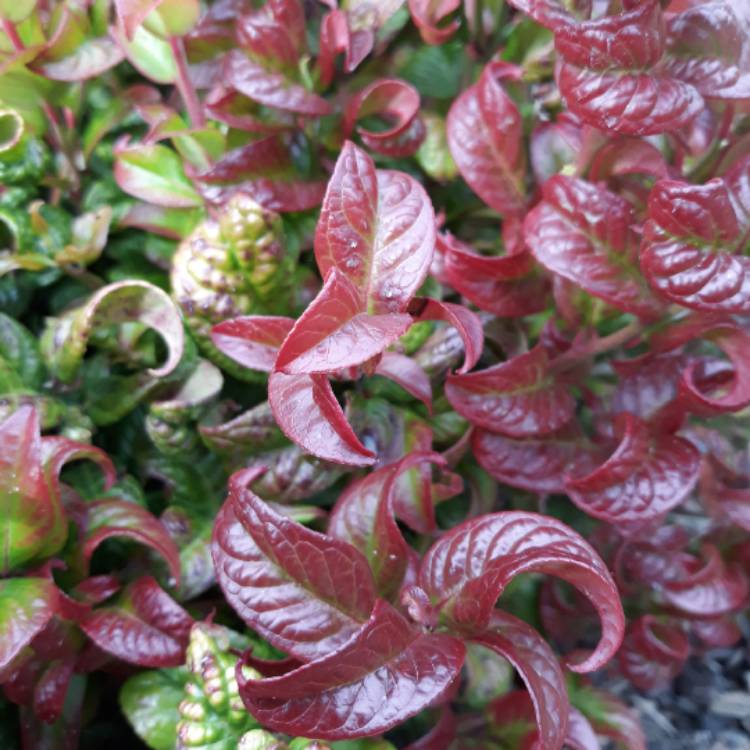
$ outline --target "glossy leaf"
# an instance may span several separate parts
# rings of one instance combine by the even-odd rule
[[[452,105],[447,121],[447,134],[450,151],[463,178],[487,205],[503,214],[521,210],[525,203],[524,181],[525,177],[525,158],[522,146],[521,116],[516,105],[504,91],[498,79],[517,78],[520,71],[504,63],[491,63],[485,67],[478,83],[466,89]]]
[[[275,371],[269,379],[268,397],[275,418],[282,432],[304,450],[324,460],[354,466],[366,466],[375,463],[375,455],[363,445],[350,426],[334,394],[327,376],[317,374],[289,375]]]
[[[299,0],[271,0],[257,10],[246,14],[240,18],[237,30],[237,39],[241,48],[254,59],[262,61],[274,68],[296,69],[299,57],[306,52],[305,23],[304,10]]]
[[[606,567],[595,551],[574,531],[553,518],[525,512],[504,512],[485,515],[465,522],[444,535],[430,550],[423,560],[419,575],[419,583],[451,627],[475,633],[482,631],[491,619],[495,602],[509,582],[518,574],[531,571],[547,573],[563,579],[580,589],[596,607],[602,623],[602,635],[596,650],[584,659],[569,664],[571,669],[582,672],[595,670],[609,659],[619,647],[624,628],[624,618],[615,585]],[[467,562],[459,567],[451,562],[459,558]]]
[[[412,358],[393,352],[384,352],[375,370],[375,374],[383,376],[398,384],[412,396],[422,402],[431,413],[432,407],[432,389],[430,381],[423,369]]]
[[[362,364],[378,354],[404,334],[413,321],[408,314],[391,313],[371,315],[363,311],[361,293],[344,274],[334,267],[329,273],[321,291],[294,325],[281,346],[275,364],[275,370],[291,374],[330,372]]]
[[[211,339],[215,346],[224,354],[245,367],[265,372],[272,372],[278,351],[294,324],[292,319],[279,316],[245,316],[228,320],[213,327],[211,333]]]
[[[44,578],[29,577],[20,578],[6,578],[0,582],[0,601],[3,605],[0,609],[0,633],[2,633],[2,645],[0,649],[0,670],[5,670],[24,647],[28,645],[45,627],[57,610],[58,591],[52,582]]]
[[[722,178],[715,178],[702,185],[693,185],[674,180],[660,180],[649,195],[648,210],[649,221],[645,224],[641,263],[650,284],[669,300],[693,309],[710,312],[747,313],[750,308],[750,264],[743,253],[750,222],[750,188],[748,184],[750,160],[744,159]]]
[[[414,179],[403,173],[389,170],[376,170],[372,158],[348,141],[344,146],[328,185],[315,235],[315,256],[321,275],[326,279],[332,267],[338,269],[360,293],[365,310],[372,314],[402,312],[427,275],[435,245],[435,229],[432,205],[425,191]]]
[[[81,628],[100,649],[127,662],[144,666],[156,667],[179,666],[183,661],[192,619],[150,576],[143,576],[125,589],[115,604],[91,610],[82,617],[80,623]]]
[[[242,697],[248,709],[265,726],[276,731],[325,739],[354,738],[380,734],[438,700],[448,689],[459,674],[466,650],[461,642],[447,635],[426,633],[412,626],[395,609],[379,599],[368,621],[339,649],[282,676],[260,680],[249,680],[243,676],[242,666],[238,667],[238,680]]]
[[[549,270],[564,277],[589,293],[601,298],[618,309],[647,318],[658,316],[662,306],[653,296],[638,268],[638,250],[639,238],[633,226],[634,210],[621,196],[583,180],[558,175],[549,179],[543,186],[544,200],[527,214],[524,224],[524,237],[535,258]]]
[[[272,644],[299,659],[307,661],[321,657],[341,646],[356,633],[369,616],[375,601],[374,584],[366,559],[350,545],[312,531],[273,511],[245,486],[259,474],[258,470],[247,470],[233,475],[230,481],[230,493],[215,523],[212,550],[217,577],[228,601],[242,618]]]
[[[537,729],[541,747],[552,749],[562,749],[568,731],[569,703],[564,678],[557,658],[546,643],[534,629],[514,616],[499,612],[493,613],[487,632],[474,638],[475,642],[492,650],[504,657],[515,667],[526,685],[536,719]],[[515,714],[514,721],[523,720],[524,716]]]
[[[571,500],[588,514],[614,523],[619,522],[645,521],[661,516],[681,503],[692,490],[697,481],[700,467],[700,455],[693,445],[682,438],[666,434],[651,433],[645,422],[626,412],[615,423],[620,438],[617,447],[607,459],[592,470],[586,465],[582,472],[575,469],[566,475],[565,484]]]
[[[320,77],[322,84],[326,86],[330,84],[334,75],[334,62],[337,54],[344,54],[343,70],[347,73],[353,72],[370,52],[374,42],[374,37],[372,31],[368,29],[352,29],[349,17],[344,11],[333,9],[326,14],[321,22],[320,33],[320,52],[317,63],[320,71]]]
[[[555,381],[554,375],[548,372],[548,358],[545,350],[538,344],[534,349],[488,369],[466,374],[448,376],[445,388],[446,396],[456,411],[474,424],[496,433],[518,438],[553,432],[569,421],[573,415],[575,403],[566,386]]]
[[[151,547],[165,560],[175,581],[179,584],[180,578],[180,569],[179,550],[161,522],[145,509],[135,503],[118,500],[99,500],[87,505],[86,530],[82,552],[85,560],[89,562],[97,547],[108,538],[127,537]]]

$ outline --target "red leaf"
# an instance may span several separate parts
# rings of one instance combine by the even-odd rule
[[[380,353],[405,333],[412,323],[411,315],[394,313],[371,315],[363,311],[363,302],[360,292],[344,274],[334,267],[330,271],[320,292],[291,329],[280,349],[275,364],[275,370],[293,374],[330,372],[362,364]]]
[[[667,685],[682,669],[689,654],[689,644],[683,631],[675,626],[657,621],[653,615],[644,615],[629,624],[627,632],[618,656],[621,671],[639,690],[650,690]]]
[[[466,307],[457,304],[439,301],[435,299],[418,297],[413,300],[408,311],[417,316],[417,321],[425,321],[429,320],[444,322],[454,327],[460,335],[464,345],[464,363],[456,372],[460,374],[468,372],[475,366],[481,356],[484,343],[484,335],[482,323],[478,316]]]
[[[673,131],[688,124],[700,113],[704,106],[703,99],[694,87],[658,71],[646,72],[616,70],[603,72],[580,68],[564,61],[558,71],[558,84],[569,109],[586,123],[605,131],[613,131],[626,135],[647,135]]]
[[[305,20],[303,7],[298,0],[268,0],[258,10],[244,15],[240,18],[236,28],[236,36],[240,47],[249,54],[252,58],[268,64],[272,69],[285,68],[295,71],[299,60],[306,51]]]
[[[515,439],[476,428],[471,439],[472,450],[479,464],[497,480],[513,487],[543,494],[565,493],[564,474],[581,451],[580,440],[565,427],[562,431],[538,438]]]
[[[618,195],[580,179],[556,175],[543,185],[544,200],[527,214],[524,224],[525,240],[537,260],[549,270],[562,276],[591,294],[601,298],[617,308],[647,318],[658,316],[662,309],[661,303],[654,298],[638,267],[638,252],[639,238],[634,229],[635,217],[631,205]]]
[[[162,523],[146,509],[132,502],[116,500],[100,500],[86,505],[87,516],[82,553],[87,565],[98,546],[107,539],[115,537],[128,537],[148,546],[161,555],[166,562],[178,586],[180,578],[180,563],[179,550]]]
[[[329,740],[354,738],[381,734],[438,700],[448,689],[459,673],[465,656],[465,648],[460,641],[445,635],[426,633],[412,626],[386,602],[378,600],[370,618],[352,638],[335,651],[282,676],[263,680],[249,680],[243,676],[240,664],[237,671],[240,693],[247,708],[260,723],[274,731]]]
[[[492,616],[487,632],[473,638],[473,641],[494,651],[509,661],[519,673],[525,684],[534,709],[541,746],[550,750],[561,750],[566,738],[570,708],[565,681],[557,658],[543,638],[530,626],[513,616],[496,610]],[[491,712],[493,706],[487,706]]]
[[[375,314],[401,312],[423,282],[429,270],[435,243],[435,221],[431,202],[421,185],[404,173],[388,170],[376,170],[371,158],[348,140],[344,146],[328,185],[315,235],[315,256],[321,274],[325,279],[332,268],[337,268],[360,291],[368,313]]]
[[[505,63],[490,63],[484,69],[478,82],[464,91],[453,104],[447,117],[447,138],[451,153],[461,174],[472,189],[490,207],[503,214],[523,210],[525,203],[525,154],[522,142],[522,121],[517,106],[503,90],[498,79],[503,77],[518,78],[519,70]]]
[[[597,669],[613,656],[620,643],[624,629],[624,619],[616,587],[605,565],[589,544],[574,531],[555,519],[531,513],[519,512],[500,512],[469,520],[448,532],[435,543],[424,558],[419,575],[419,583],[452,626],[475,634],[485,628],[494,612],[495,602],[503,590],[517,574],[533,571],[557,576],[577,587],[589,598],[598,611],[602,624],[602,635],[596,650],[582,662],[569,665],[573,671],[591,671]]]
[[[375,374],[388,378],[399,385],[411,395],[422,402],[427,407],[428,412],[432,413],[432,389],[430,381],[423,369],[411,358],[395,352],[384,352],[375,370]]]
[[[240,364],[251,369],[267,372],[272,372],[280,346],[294,325],[294,319],[278,316],[262,316],[245,316],[225,321],[213,327],[211,331],[211,341],[224,354]]]
[[[566,489],[572,501],[588,514],[611,523],[645,521],[657,518],[680,504],[696,485],[700,468],[700,455],[693,445],[682,438],[667,434],[653,433],[645,422],[631,414],[625,413],[616,418],[615,429],[621,435],[619,444],[606,460],[591,471],[589,462],[585,462],[583,470],[574,468],[565,478]]]
[[[566,386],[558,383],[548,371],[548,355],[540,344],[533,349],[485,370],[459,375],[449,374],[445,386],[445,395],[456,411],[474,424],[491,431],[513,437],[534,436],[555,431],[569,421],[574,413],[575,403]]]
[[[663,154],[652,144],[644,140],[625,137],[620,137],[607,142],[597,152],[589,168],[588,177],[591,182],[596,182],[618,176],[633,174],[641,174],[661,178],[669,178],[670,168]]]
[[[250,59],[242,51],[234,49],[227,54],[224,64],[222,79],[226,84],[250,99],[264,105],[311,116],[321,116],[331,113],[330,104],[319,96],[306,90],[302,85],[291,81],[282,74],[268,69]]]
[[[129,39],[132,39],[138,26],[140,26],[151,11],[158,7],[162,0],[115,0],[115,6],[118,16]]]
[[[538,23],[553,30],[572,22],[588,18],[591,12],[592,0],[574,0],[570,2],[566,0],[509,0],[509,4],[528,15]]]
[[[729,648],[736,645],[743,637],[742,631],[734,620],[727,616],[720,616],[715,618],[700,620],[695,620],[690,623],[690,628],[693,634],[708,648]]]
[[[533,173],[538,183],[542,184],[568,164],[576,164],[579,160],[584,141],[582,124],[579,119],[568,112],[562,112],[557,118],[555,122],[542,122],[535,127],[531,134],[529,146],[530,160]]]
[[[395,158],[411,157],[418,149],[426,134],[425,126],[419,118],[420,98],[416,89],[406,82],[396,79],[380,79],[373,82],[357,93],[348,103],[344,113],[343,130],[345,139],[350,137],[358,119],[377,116],[391,126],[383,130],[371,130],[361,126],[356,128],[364,144],[377,153]]]
[[[662,596],[665,602],[683,614],[701,617],[713,617],[738,610],[746,603],[748,596],[748,580],[739,565],[725,566],[716,547],[706,546],[703,551],[706,558],[704,561],[697,557],[693,558],[684,578],[670,582],[663,587]]]
[[[319,534],[275,512],[247,489],[247,484],[258,476],[258,470],[244,470],[231,476],[229,495],[216,520],[212,543],[212,553],[218,581],[229,603],[245,622],[278,648],[303,661],[319,658],[340,647],[355,635],[370,615],[375,601],[375,588],[367,562],[360,552],[347,543]]]
[[[328,528],[328,534],[351,544],[367,558],[379,596],[390,599],[401,588],[408,566],[410,550],[396,522],[400,509],[396,503],[398,480],[408,471],[415,467],[428,462],[442,466],[446,463],[438,454],[413,452],[395,464],[390,464],[350,483],[339,497],[331,512]],[[426,487],[422,488],[422,500],[431,506],[430,480],[427,474]],[[426,515],[433,516],[434,512],[431,507]],[[403,521],[409,521],[409,508]]]
[[[430,730],[424,735],[415,741],[406,746],[403,750],[448,750],[456,738],[457,723],[455,714],[451,710],[449,705],[445,704],[441,706],[439,719],[435,722]]]
[[[424,42],[433,45],[440,45],[449,40],[461,25],[457,18],[440,27],[440,22],[458,9],[461,4],[461,0],[409,0],[408,5],[413,22],[417,27]]]
[[[81,628],[97,646],[106,652],[127,662],[150,667],[173,667],[182,665],[193,620],[159,585],[151,576],[143,576],[128,586],[114,605],[92,610],[82,616],[80,623]]]
[[[42,721],[49,724],[53,723],[61,716],[64,706],[70,681],[73,675],[75,663],[75,655],[70,654],[62,659],[56,660],[48,665],[36,683],[33,700],[34,714]]]
[[[722,178],[715,178],[702,185],[693,185],[673,180],[660,180],[651,191],[648,204],[649,219],[645,226],[641,260],[643,270],[651,285],[668,299],[690,308],[710,312],[750,313],[750,260],[743,254],[750,225],[750,188],[748,182],[750,159],[745,158]]]
[[[611,695],[600,690],[588,688],[602,708],[602,717],[590,717],[592,725],[598,735],[612,739],[617,745],[625,750],[647,750],[646,740],[636,713]]]
[[[331,82],[334,75],[334,62],[337,54],[344,54],[343,72],[349,73],[353,72],[371,51],[374,43],[374,36],[371,30],[365,29],[351,30],[349,16],[343,11],[336,9],[327,13],[321,22],[318,64],[321,83],[326,88]]]
[[[375,455],[362,445],[352,429],[334,395],[328,378],[323,375],[289,375],[275,371],[269,378],[268,397],[277,424],[287,437],[309,453],[328,461],[354,466],[366,466],[375,463]]]
[[[737,16],[730,2],[700,3],[668,20],[667,26],[669,53],[667,68],[674,77],[691,84],[707,99],[750,99],[750,73],[742,64],[743,49],[747,42],[742,22]]]

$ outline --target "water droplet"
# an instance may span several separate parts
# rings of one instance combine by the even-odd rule
[[[356,249],[358,245],[358,244],[357,240],[353,239],[351,240],[350,240],[348,244],[351,249]]]
[[[354,269],[358,267],[359,265],[359,259],[355,257],[349,257],[346,261],[345,263],[346,267],[350,269]]]

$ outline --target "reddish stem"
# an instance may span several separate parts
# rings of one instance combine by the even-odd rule
[[[196,128],[203,128],[205,124],[205,119],[201,104],[189,75],[186,55],[182,39],[178,37],[171,37],[170,44],[177,68],[177,77],[176,84],[184,103],[192,125]]]
[[[2,21],[2,27],[16,51],[21,51],[25,49],[25,45],[19,35],[15,25],[12,21],[4,18]]]

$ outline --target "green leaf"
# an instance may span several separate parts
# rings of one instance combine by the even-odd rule
[[[44,381],[45,375],[45,370],[36,338],[22,325],[12,318],[0,312],[0,369],[4,370],[9,369],[16,373],[26,389],[33,391],[39,389]]]
[[[177,739],[177,724],[180,719],[179,706],[184,696],[184,688],[187,681],[187,671],[183,668],[143,672],[127,680],[121,689],[119,698],[121,708],[137,735],[153,750],[175,750]]]
[[[137,27],[131,40],[129,39],[119,26],[113,29],[113,34],[118,44],[122,47],[129,62],[144,76],[154,82],[161,84],[174,83],[178,76],[177,66],[170,44],[157,36],[142,26]]]
[[[19,652],[46,626],[57,607],[57,591],[53,583],[47,579],[27,577],[28,578],[10,578],[0,581],[0,670],[5,669]]]
[[[426,136],[416,154],[416,159],[427,175],[436,180],[443,182],[448,181],[457,176],[458,170],[448,147],[445,122],[444,118],[432,113],[425,113],[421,116],[426,127]]]
[[[37,0],[0,0],[0,17],[9,21],[15,24],[20,22],[27,18],[32,12],[37,4]]]
[[[164,39],[183,36],[192,30],[200,16],[201,9],[198,0],[161,0],[155,9],[144,18],[144,26],[153,33]]]
[[[114,176],[121,189],[139,199],[162,206],[177,208],[189,208],[203,205],[203,201],[186,176],[179,155],[166,146],[159,144],[149,145],[120,145],[117,149]]]
[[[398,75],[415,86],[422,96],[449,99],[456,97],[461,89],[462,77],[467,67],[468,63],[463,44],[455,40],[438,46],[422,46],[408,55],[398,69]]]

